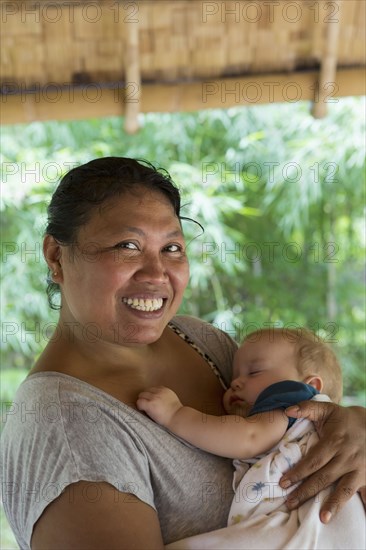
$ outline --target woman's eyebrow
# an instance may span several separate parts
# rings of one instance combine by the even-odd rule
[[[182,237],[183,237],[183,232],[180,230],[176,230],[171,232],[166,235],[167,238]]]
[[[132,226],[128,226],[123,228],[123,231],[134,233],[144,237],[147,235],[144,231],[137,227]],[[178,229],[173,231],[166,234],[165,237],[167,238],[182,237],[183,235],[182,231]]]

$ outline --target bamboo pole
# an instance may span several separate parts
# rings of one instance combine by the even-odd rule
[[[141,81],[139,51],[139,29],[137,20],[133,22],[125,20],[125,43],[126,49],[125,64],[125,76],[126,84],[124,96],[125,112],[125,131],[129,134],[133,134],[137,132],[139,128],[138,116],[140,111]]]
[[[324,52],[322,59],[318,83],[315,89],[314,100],[312,108],[312,115],[316,118],[322,118],[326,116],[327,112],[327,104],[326,99],[330,96],[329,92],[333,90],[336,84],[337,61],[339,33],[341,25],[340,21],[341,17],[342,0],[338,0],[331,3],[338,6],[337,17],[337,21],[329,20],[326,24],[326,32]]]
[[[209,82],[205,81],[170,84],[162,82],[152,84],[142,83],[140,110],[142,113],[155,112],[189,112],[201,109],[211,109],[236,107],[240,105],[269,104],[288,101],[286,90],[295,86],[299,93],[299,100],[312,101],[314,97],[314,89],[320,74],[314,71],[300,71],[289,73],[278,73],[250,74],[243,77],[215,79]],[[100,98],[96,102],[88,100],[88,85],[71,88],[60,89],[57,102],[49,102],[47,95],[40,90],[34,94],[17,93],[2,95],[0,103],[0,124],[29,123],[36,120],[75,120],[101,117],[125,115],[125,104],[120,99],[121,82],[100,86]],[[364,67],[348,68],[341,68],[337,70],[336,78],[338,87],[329,97],[333,99],[340,97],[365,95],[365,74]],[[253,83],[258,88],[258,98],[254,103],[245,99],[246,91],[253,93]],[[237,88],[240,98],[231,92]]]

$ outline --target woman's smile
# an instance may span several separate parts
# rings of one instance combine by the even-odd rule
[[[133,297],[135,298],[123,298],[122,301],[123,303],[128,305],[132,309],[140,311],[157,312],[155,311],[161,310],[164,302],[164,298],[149,298],[147,299],[143,298],[139,298]]]

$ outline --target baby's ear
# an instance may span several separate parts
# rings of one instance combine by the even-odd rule
[[[323,388],[323,383],[322,379],[318,376],[314,375],[310,375],[304,380],[304,384],[305,383],[312,386],[319,392],[321,392]]]

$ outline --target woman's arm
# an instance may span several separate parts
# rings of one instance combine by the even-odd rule
[[[284,489],[298,482],[303,482],[291,495],[288,504],[289,508],[296,508],[304,502],[335,482],[335,489],[322,505],[320,517],[325,524],[335,515],[354,494],[366,485],[365,450],[365,419],[366,409],[359,407],[341,407],[334,404],[322,402],[307,401],[286,410],[288,416],[299,418],[306,418],[313,421],[320,437],[320,441],[308,452],[306,456],[282,477],[280,484]]]
[[[263,412],[248,418],[235,415],[215,416],[203,413],[190,407],[183,406],[175,392],[165,387],[154,387],[140,393],[137,403],[139,409],[146,412],[152,419],[161,424],[178,436],[201,449],[223,457],[244,459],[255,456],[272,448],[285,434],[288,424],[288,418],[284,415],[282,410]]]
[[[99,550],[103,548],[110,550],[162,550],[164,547],[158,518],[155,510],[133,495],[119,492],[109,484],[104,482],[94,483],[86,481],[82,481],[69,485],[61,495],[47,507],[34,527],[31,543],[32,550]]]

